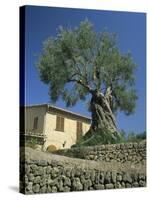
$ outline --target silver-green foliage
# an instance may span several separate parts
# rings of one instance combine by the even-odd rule
[[[86,96],[96,90],[97,90],[104,94],[109,86],[112,90],[113,104],[111,107],[114,113],[119,109],[123,111],[127,114],[133,113],[135,106],[135,102],[137,98],[134,88],[134,73],[136,66],[133,61],[130,53],[121,53],[117,45],[116,34],[105,32],[107,31],[95,32],[92,24],[87,20],[80,23],[79,27],[72,29],[70,29],[59,27],[56,37],[51,37],[44,42],[43,50],[40,57],[37,65],[41,80],[45,83],[49,85],[49,89],[50,97],[53,102],[57,101],[59,97],[62,97],[68,107],[75,105],[78,100],[85,100]]]

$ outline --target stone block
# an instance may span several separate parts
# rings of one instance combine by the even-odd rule
[[[42,186],[40,189],[40,193],[46,193],[47,189],[46,185]]]
[[[95,176],[95,170],[91,170],[90,175],[92,183],[93,182],[94,182],[96,174]]]
[[[123,181],[125,182],[132,183],[132,179],[130,174],[126,172],[123,176]]]
[[[56,186],[52,186],[51,191],[52,193],[56,193],[58,190]]]
[[[63,179],[63,185],[66,186],[71,186],[71,182],[70,178],[64,176]]]
[[[28,179],[29,181],[33,181],[35,179],[34,174],[30,173],[29,175],[28,173]]]
[[[83,190],[88,190],[92,185],[92,183],[90,179],[86,180],[85,179],[83,186]]]
[[[114,187],[115,186],[111,183],[107,184],[105,184],[105,188],[108,189],[113,189]]]
[[[122,188],[122,186],[120,182],[116,182],[114,186],[116,187],[114,188],[119,188],[117,189]]]
[[[65,186],[63,190],[65,192],[69,192],[71,190],[70,187],[66,186]]]
[[[139,180],[141,180],[145,181],[146,178],[144,174],[139,174]]]
[[[95,174],[95,183],[98,184],[100,179],[100,172],[97,171]]]
[[[99,181],[99,183],[104,184],[105,177],[105,173],[104,172],[100,172]]]
[[[31,171],[32,169],[32,173],[35,173],[38,167],[37,165],[33,164],[31,165],[30,166]]]
[[[133,186],[129,183],[125,183],[125,187],[127,188],[131,188]]]
[[[79,178],[74,178],[72,185],[74,191],[79,191],[83,190],[83,185],[81,183]]]
[[[142,180],[139,181],[139,186],[142,187],[146,187],[146,182]]]
[[[103,184],[95,184],[94,187],[94,189],[98,190],[102,190],[106,188],[105,187]]]
[[[52,167],[51,166],[47,166],[46,171],[47,174],[50,174],[52,170]]]
[[[112,179],[112,183],[116,183],[117,174],[114,170],[111,174]]]
[[[28,192],[29,191],[33,191],[32,190],[33,183],[31,182],[29,182],[26,188]]]
[[[124,187],[125,189],[125,182],[122,181],[121,184],[123,189]]]
[[[72,169],[71,168],[67,168],[65,171],[65,175],[68,177],[72,176],[71,175],[71,171]]]
[[[39,166],[47,166],[48,162],[45,160],[39,160],[37,164]]]
[[[34,177],[33,183],[36,184],[40,183],[41,181],[41,177],[39,176],[35,176],[37,177]]]
[[[39,166],[40,167],[36,167],[38,168],[33,172],[36,176],[39,175],[43,175],[44,173],[43,167]]]
[[[40,185],[39,184],[35,184],[34,186],[33,184],[33,192],[35,193],[39,193],[40,189]]]
[[[47,193],[51,193],[52,189],[50,185],[48,185],[47,188]]]
[[[133,182],[132,186],[135,187],[139,187],[139,183],[137,182]]]
[[[105,181],[104,179],[105,183],[111,183],[111,172],[106,172],[105,177]]]
[[[63,182],[62,180],[59,180],[58,185],[57,183],[58,191],[63,192],[64,191]]]

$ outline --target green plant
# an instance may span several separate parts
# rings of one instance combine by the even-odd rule
[[[137,133],[132,132],[128,134],[127,138],[127,142],[139,142],[143,140],[146,140],[146,131],[142,132],[144,133],[135,134]]]
[[[118,136],[117,132],[116,135],[114,132],[113,137],[111,132],[110,132],[106,129],[99,129],[95,132],[93,134],[91,130],[88,131],[86,135],[81,138],[77,143],[77,144],[72,146],[72,147],[87,146],[91,146],[105,144],[111,144],[120,143],[124,141],[124,138],[119,136]]]
[[[139,134],[132,132],[127,135],[127,134],[124,130],[120,131],[120,136],[114,134],[112,138],[112,133],[108,132],[108,130],[102,129],[98,129],[96,133],[92,133],[90,129],[76,144],[72,146],[72,148],[77,147],[87,146],[91,146],[105,144],[114,144],[119,143],[136,142],[141,142],[142,140],[146,140],[146,131],[143,132]]]
[[[26,147],[30,147],[31,148],[36,149],[37,143],[37,139],[32,137],[33,138],[29,138],[27,139],[26,137],[25,145]]]

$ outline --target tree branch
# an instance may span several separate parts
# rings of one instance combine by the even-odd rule
[[[76,62],[76,60],[73,56],[72,58],[73,62],[74,62],[74,66],[76,70],[76,74],[77,74],[84,79],[87,85],[88,85],[87,72],[86,66],[82,63],[82,64],[84,68],[85,74],[84,76],[81,70],[78,66]]]
[[[82,80],[72,79],[68,79],[68,82],[75,82],[79,84],[85,88],[86,88],[91,94],[93,90],[92,89],[90,86],[84,83],[83,82]]]

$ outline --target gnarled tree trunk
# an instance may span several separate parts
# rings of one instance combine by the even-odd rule
[[[92,122],[91,127],[87,133],[83,136],[83,140],[82,140],[75,145],[73,145],[73,147],[80,146],[86,146],[104,144],[113,143],[118,142],[121,138],[121,136],[117,129],[115,118],[115,117],[112,111],[112,106],[113,104],[112,99],[111,90],[109,87],[104,94],[96,90],[91,92],[92,96],[90,106],[92,114]]]
[[[95,132],[99,129],[104,130],[108,130],[108,132],[112,133],[113,136],[115,134],[119,135],[119,133],[118,133],[115,119],[114,115],[112,111],[112,105],[111,107],[112,101],[111,91],[109,87],[104,95],[102,92],[95,91],[92,95],[91,103],[92,121],[91,129]]]

